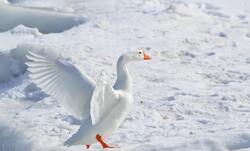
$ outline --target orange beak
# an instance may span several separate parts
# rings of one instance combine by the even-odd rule
[[[144,60],[151,60],[152,59],[148,54],[144,53]]]

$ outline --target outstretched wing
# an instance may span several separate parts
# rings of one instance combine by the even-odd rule
[[[46,93],[53,96],[57,99],[62,102],[64,107],[73,114],[79,118],[84,118],[90,115],[89,110],[90,112],[90,102],[95,85],[94,81],[85,74],[81,73],[76,67],[69,63],[65,61],[50,57],[46,56],[33,52],[29,51],[26,56],[30,61],[25,64],[28,66],[29,76],[32,81]]]
[[[109,111],[119,102],[119,95],[107,82],[107,77],[105,73],[103,71],[98,81],[92,96],[90,108],[90,113],[93,126],[94,125],[96,125],[102,118],[102,117],[106,116]]]

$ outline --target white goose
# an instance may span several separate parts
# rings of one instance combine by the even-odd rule
[[[51,57],[46,56],[29,51],[26,57],[30,60],[27,64],[30,78],[35,84],[48,94],[53,96],[57,99],[62,102],[64,106],[76,116],[82,119],[87,119],[82,124],[80,128],[72,137],[67,140],[64,144],[68,146],[82,144],[89,148],[91,144],[98,142],[102,145],[103,148],[114,148],[104,142],[103,138],[112,134],[120,125],[124,120],[133,102],[132,91],[132,80],[127,68],[127,63],[132,61],[151,60],[150,56],[141,50],[138,51],[126,53],[119,57],[117,64],[117,79],[113,87],[106,82],[106,75],[102,74],[97,84],[88,76],[84,73],[82,73],[74,66],[68,62]]]

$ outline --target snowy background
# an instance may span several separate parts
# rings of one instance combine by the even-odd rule
[[[115,67],[117,58],[124,52],[139,48],[143,48],[153,57],[152,61],[136,63],[132,63],[129,67],[134,79],[134,91],[135,105],[123,124],[107,141],[122,146],[117,151],[208,151],[250,151],[250,0],[129,0],[8,0],[0,0],[0,151],[77,151],[84,150],[85,146],[77,146],[66,148],[61,144],[79,128],[80,122],[72,116],[52,97],[48,97],[29,81],[24,63],[27,50],[56,52],[92,77],[96,80],[103,69],[110,74],[110,83],[116,79]],[[94,145],[90,150],[101,150],[100,145]]]

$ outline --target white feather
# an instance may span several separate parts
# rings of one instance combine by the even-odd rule
[[[95,84],[93,80],[85,74],[81,72],[71,64],[65,61],[56,59],[57,58],[52,58],[48,56],[46,57],[42,55],[29,51],[27,57],[30,61],[25,64],[28,66],[29,76],[32,81],[46,93],[53,96],[58,100],[62,102],[65,108],[67,109],[73,114],[79,118],[85,118],[89,116],[90,101],[92,96],[93,91],[95,87]]]
[[[102,72],[96,86],[94,82],[87,75],[83,74],[75,67],[71,64],[65,61],[50,57],[51,56],[46,57],[42,55],[32,52],[28,52],[27,58],[31,61],[27,63],[30,79],[45,92],[53,96],[63,103],[66,108],[78,117],[85,119],[80,128],[72,137],[67,140],[64,144],[68,146],[80,144],[91,144],[97,141],[96,139],[96,135],[107,136],[112,134],[120,125],[125,118],[133,103],[132,90],[132,84],[131,77],[126,67],[127,62],[135,60],[143,60],[143,54],[138,57],[138,53],[128,53],[123,55],[118,59],[117,66],[117,80],[113,88],[108,82],[106,74]]]
[[[90,112],[92,123],[94,125],[95,125],[103,119],[108,111],[116,104],[117,100],[118,94],[116,94],[112,87],[107,83],[107,76],[105,72],[103,70],[98,81],[95,89],[93,93],[91,101]]]

